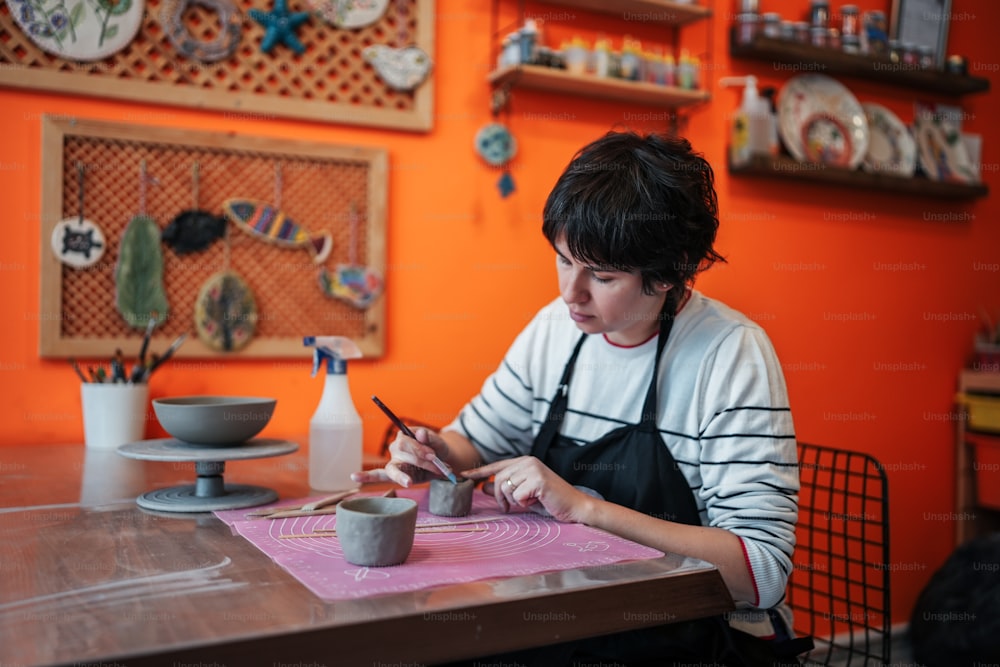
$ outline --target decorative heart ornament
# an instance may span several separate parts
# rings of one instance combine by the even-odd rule
[[[391,88],[402,91],[409,91],[420,85],[426,78],[431,68],[431,60],[427,53],[418,47],[412,46],[401,49],[384,45],[370,45],[363,50],[363,58],[370,63],[382,80]]]

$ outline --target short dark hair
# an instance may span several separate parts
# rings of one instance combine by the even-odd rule
[[[719,223],[713,170],[703,156],[694,152],[689,141],[683,138],[658,134],[643,135],[630,131],[612,131],[580,149],[560,176],[548,197],[543,212],[543,233],[554,247],[557,239],[564,234],[569,252],[579,261],[616,270],[640,272],[645,292],[652,293],[656,282],[672,285],[665,307],[675,305],[696,274],[725,259],[713,248]]]

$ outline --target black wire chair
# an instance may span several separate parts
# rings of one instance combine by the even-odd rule
[[[798,443],[801,485],[794,569],[789,581],[786,601],[793,611],[795,633],[813,637],[815,648],[803,657],[804,665],[890,665],[891,642],[888,485],[884,467],[874,458],[866,454],[811,444]]]

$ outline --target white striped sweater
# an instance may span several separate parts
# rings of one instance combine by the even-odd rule
[[[728,529],[741,538],[757,592],[756,608],[767,609],[782,601],[791,566],[799,484],[794,428],[782,370],[770,340],[759,325],[722,303],[695,291],[677,316],[659,365],[657,420],[660,433],[692,489],[703,524]],[[497,370],[487,378],[482,388],[447,428],[469,437],[485,461],[529,454],[569,357],[581,334],[560,298],[543,307],[512,344]],[[569,387],[568,407],[560,434],[582,444],[592,441],[625,423],[637,423],[651,377],[657,338],[628,349],[611,344],[601,335],[594,335],[582,346]],[[754,628],[756,634],[770,634],[764,628]]]

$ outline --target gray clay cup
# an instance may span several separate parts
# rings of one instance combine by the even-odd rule
[[[471,512],[475,482],[471,479],[462,479],[456,484],[446,479],[435,479],[430,482],[428,509],[432,514],[451,517],[466,516]]]
[[[411,499],[396,497],[363,497],[342,501],[337,507],[336,531],[345,559],[352,564],[370,567],[399,565],[404,562],[412,549],[417,517],[417,502]]]

